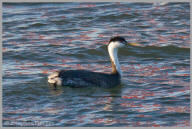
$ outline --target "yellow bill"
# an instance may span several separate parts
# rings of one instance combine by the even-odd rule
[[[141,44],[137,43],[129,43],[129,45],[134,46],[143,46]]]

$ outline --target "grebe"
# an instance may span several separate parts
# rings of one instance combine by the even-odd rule
[[[111,38],[108,45],[108,50],[111,62],[112,68],[112,72],[110,73],[106,73],[94,72],[86,70],[63,70],[56,72],[53,73],[48,76],[48,82],[56,87],[58,85],[73,87],[77,87],[94,86],[105,87],[107,88],[119,85],[121,83],[120,79],[121,80],[122,73],[120,67],[119,61],[117,56],[118,50],[118,48],[120,48],[126,45],[127,45],[127,41],[122,37],[118,36]]]

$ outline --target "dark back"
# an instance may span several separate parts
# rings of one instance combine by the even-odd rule
[[[63,79],[62,80],[63,85],[68,85],[77,87],[90,86],[95,86],[109,88],[107,87],[112,87],[116,86],[120,84],[120,76],[117,72],[117,74],[110,74],[95,72],[90,71],[86,70],[68,70],[66,71],[62,70],[61,72],[60,70],[59,77]],[[70,82],[70,84],[68,83],[66,82]]]

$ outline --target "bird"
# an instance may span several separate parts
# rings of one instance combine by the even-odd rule
[[[128,45],[128,43],[125,39],[124,37],[118,36],[114,36],[116,37],[111,37],[107,46],[108,51],[111,63],[112,68],[112,72],[110,73],[95,72],[87,70],[60,70],[56,72],[51,73],[48,77],[48,83],[55,86],[55,87],[59,85],[61,86],[76,87],[83,87],[94,86],[108,88],[120,85],[121,83],[122,72],[121,69],[118,58],[118,49]]]

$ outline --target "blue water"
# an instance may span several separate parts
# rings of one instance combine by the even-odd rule
[[[190,7],[189,3],[126,3],[80,3],[76,2],[74,3],[3,3],[3,44],[2,42],[3,59],[3,126],[91,126],[100,126],[104,127],[111,126],[134,127],[184,127],[189,126],[190,122],[190,26]],[[106,47],[110,38],[117,35],[125,37],[128,42],[135,42],[141,45],[128,48],[123,48],[119,50],[119,58],[123,75],[121,85],[110,89],[99,88],[95,87],[87,88],[80,88],[58,87],[56,90],[47,84],[47,76],[54,71],[62,69],[86,69],[98,72],[111,72],[111,66]]]

